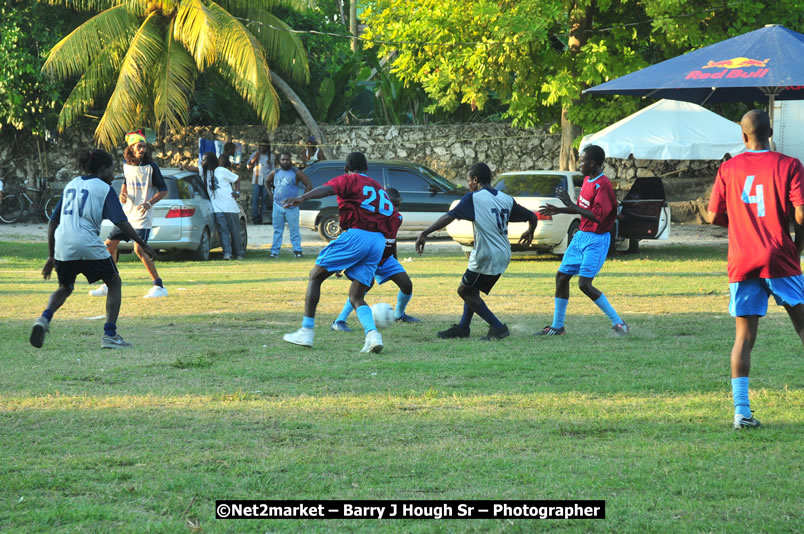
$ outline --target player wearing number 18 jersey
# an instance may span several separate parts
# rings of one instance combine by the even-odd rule
[[[421,255],[428,235],[446,226],[456,218],[473,221],[474,237],[474,247],[470,255],[468,267],[457,290],[464,303],[463,314],[459,323],[437,334],[440,338],[464,338],[470,336],[470,325],[473,317],[476,313],[490,325],[486,340],[501,339],[509,335],[509,330],[489,309],[480,296],[480,292],[489,293],[507,267],[511,256],[507,225],[509,221],[520,222],[529,222],[529,228],[522,235],[520,241],[530,245],[538,221],[535,213],[520,206],[508,195],[491,187],[491,171],[485,163],[476,163],[468,170],[467,183],[471,192],[463,197],[456,207],[441,217],[427,229],[421,233],[416,242],[416,249]]]
[[[733,428],[737,430],[759,426],[750,409],[748,394],[751,352],[757,336],[758,319],[766,314],[769,296],[773,295],[777,303],[785,307],[803,344],[804,342],[804,280],[800,266],[801,245],[796,245],[803,236],[801,227],[804,223],[804,172],[799,160],[770,150],[771,131],[769,114],[755,110],[745,114],[741,121],[743,140],[748,151],[732,158],[720,166],[710,199],[709,222],[727,227],[729,236],[728,269],[731,296],[729,309],[736,322],[735,342],[731,354],[732,391],[735,409]],[[789,225],[792,214],[796,222],[796,243],[790,238]]]
[[[320,296],[320,287],[324,280],[339,271],[343,271],[352,282],[348,295],[367,336],[362,351],[378,353],[383,349],[382,338],[376,328],[370,307],[365,303],[364,297],[371,285],[376,269],[385,249],[386,239],[395,237],[400,218],[386,192],[381,185],[366,175],[367,163],[365,156],[358,151],[347,155],[344,175],[339,176],[303,195],[286,200],[285,207],[297,206],[306,200],[336,195],[339,208],[340,224],[344,232],[321,251],[310,274],[305,305],[305,313],[301,327],[298,331],[284,335],[283,339],[291,343],[310,347],[313,343],[314,316]]]

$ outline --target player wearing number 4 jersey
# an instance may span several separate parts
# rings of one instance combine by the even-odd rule
[[[800,266],[800,258],[804,233],[804,173],[800,160],[770,150],[771,129],[769,116],[763,111],[754,110],[745,114],[741,121],[742,135],[747,151],[732,158],[720,166],[710,199],[709,218],[711,223],[727,227],[729,236],[728,269],[731,296],[729,309],[736,322],[736,333],[731,355],[732,390],[735,409],[733,428],[737,430],[761,426],[750,410],[748,394],[751,352],[757,336],[759,317],[766,315],[769,295],[773,295],[777,303],[785,308],[799,337],[804,345],[804,280]],[[789,226],[792,215],[796,224],[796,240],[791,239]]]
[[[456,207],[441,217],[427,229],[421,233],[416,242],[416,250],[420,255],[423,251],[427,236],[431,233],[445,227],[456,218],[473,221],[474,247],[470,255],[468,267],[457,290],[464,303],[463,314],[459,323],[437,334],[439,338],[464,338],[470,336],[470,324],[475,313],[489,324],[489,331],[484,340],[501,339],[509,335],[509,330],[489,309],[480,296],[481,291],[488,294],[507,267],[511,256],[507,225],[509,221],[529,222],[529,228],[522,234],[520,242],[530,244],[537,224],[535,213],[520,206],[508,195],[491,187],[491,170],[483,163],[476,163],[468,170],[467,183],[471,192],[463,197]]]
[[[365,342],[361,352],[379,353],[383,348],[382,338],[376,328],[371,310],[364,300],[365,294],[369,289],[386,245],[386,239],[395,237],[401,218],[382,186],[366,175],[367,163],[365,156],[359,152],[352,152],[346,158],[345,173],[308,192],[301,196],[288,199],[283,203],[285,207],[296,207],[306,200],[321,198],[335,194],[338,202],[340,225],[344,232],[321,251],[310,274],[305,304],[305,312],[300,330],[283,336],[284,340],[294,344],[311,347],[313,343],[314,319],[322,282],[340,270],[352,281],[349,297],[366,334]]]

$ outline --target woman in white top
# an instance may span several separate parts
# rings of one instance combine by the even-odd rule
[[[243,249],[239,229],[239,207],[233,195],[232,185],[239,179],[238,175],[227,168],[218,165],[219,161],[214,152],[206,152],[202,159],[203,174],[212,205],[215,218],[221,240],[224,255],[222,259],[231,260],[233,248],[236,259],[243,259],[245,251]]]

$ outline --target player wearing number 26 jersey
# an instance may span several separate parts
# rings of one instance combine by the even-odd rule
[[[320,287],[324,280],[340,270],[353,281],[348,295],[367,336],[361,352],[379,353],[383,348],[382,338],[376,328],[371,309],[365,302],[364,297],[372,283],[374,275],[385,248],[386,239],[395,238],[400,218],[386,191],[375,181],[364,174],[367,169],[367,161],[362,153],[354,152],[347,155],[344,175],[339,176],[299,197],[291,198],[285,201],[285,207],[297,206],[305,200],[337,195],[340,214],[340,225],[346,231],[323,249],[317,258],[315,267],[311,270],[305,305],[305,312],[300,330],[283,336],[285,341],[298,345],[311,347],[313,343],[316,307],[320,297]]]
[[[732,158],[720,166],[710,199],[709,219],[711,223],[727,227],[729,236],[728,269],[730,296],[729,312],[735,319],[735,340],[731,354],[732,389],[735,411],[733,429],[738,430],[758,427],[761,423],[752,416],[748,394],[751,352],[757,337],[759,317],[766,315],[770,295],[786,310],[800,339],[804,344],[804,280],[800,266],[802,228],[804,224],[804,172],[799,160],[770,150],[771,125],[769,115],[763,111],[753,110],[745,114],[741,121],[742,137],[747,151]],[[796,240],[790,239],[790,218],[796,222]]]

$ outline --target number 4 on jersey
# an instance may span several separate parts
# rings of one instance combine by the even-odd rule
[[[756,176],[751,175],[746,177],[746,179],[741,197],[744,203],[749,204],[757,204],[757,217],[765,217],[765,205],[763,193],[763,186],[758,184],[755,188],[756,194],[751,196],[751,191],[755,177]]]

